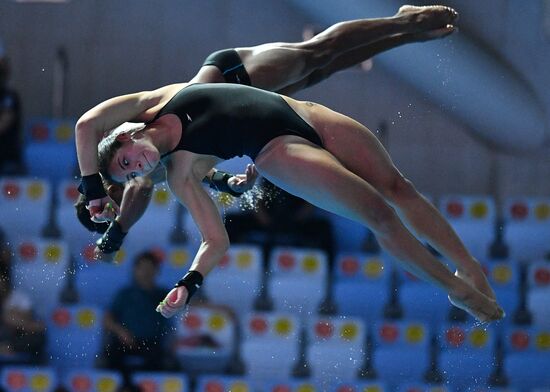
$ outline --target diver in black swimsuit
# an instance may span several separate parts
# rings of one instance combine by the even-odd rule
[[[244,154],[252,156],[260,174],[279,187],[319,207],[368,226],[374,233],[380,245],[408,270],[446,290],[452,302],[483,321],[499,320],[503,315],[477,261],[469,254],[449,225],[441,216],[433,213],[435,209],[395,167],[384,148],[367,128],[352,119],[312,102],[301,102],[285,96],[245,86],[225,84],[177,84],[163,87],[157,90],[118,97],[98,108],[105,117],[107,111],[116,119],[119,113],[140,118],[146,125],[114,133],[99,144],[99,168],[116,181],[125,181],[137,176],[147,175],[162,160],[167,170],[168,185],[177,198],[186,206],[200,230],[203,240],[187,276],[178,282],[157,310],[167,317],[174,315],[201,284],[203,278],[221,259],[229,246],[227,234],[216,207],[199,182],[205,173],[222,160]],[[455,263],[458,269],[455,276],[424,247],[404,225],[402,218],[434,247]],[[99,131],[86,120],[94,117],[97,109],[91,109],[77,124],[77,145],[83,155],[83,140]],[[439,241],[438,232],[445,232],[445,241]],[[403,218],[397,215],[395,208],[402,214]]]

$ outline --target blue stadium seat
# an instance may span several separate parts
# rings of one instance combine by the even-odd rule
[[[502,307],[506,313],[507,317],[498,325],[503,325],[512,322],[513,317],[512,316],[519,306],[519,286],[520,282],[519,275],[519,266],[515,263],[508,261],[498,261],[495,260],[483,263],[484,270],[489,281],[495,292],[498,302]]]
[[[406,382],[421,382],[424,375],[430,366],[430,342],[431,336],[429,327],[424,323],[407,320],[408,321],[382,321],[375,324],[374,339],[373,360],[375,372],[380,379],[385,380],[389,385],[394,387]]]
[[[550,233],[550,199],[546,198],[526,197],[511,197],[505,200],[504,207],[505,224],[504,227],[504,239],[509,248],[509,255],[512,259],[525,261],[526,260],[541,258],[550,251],[550,244],[548,240]]]
[[[48,119],[39,118],[30,120],[26,127],[26,141],[24,147],[24,158],[27,169],[30,175],[46,178],[55,183],[68,178],[72,176],[77,165],[76,150],[74,146],[74,133],[75,121],[70,119]]]
[[[93,257],[93,251],[95,244],[86,239],[81,244],[81,250],[76,261],[76,286],[79,296],[80,302],[90,305],[94,305],[103,308],[109,307],[117,291],[131,282],[132,277],[131,274],[133,262],[133,255],[129,255],[126,251],[127,247],[125,243],[115,258],[115,263],[107,263],[95,260]]]
[[[123,378],[118,372],[102,370],[90,368],[85,369],[72,370],[66,373],[63,378],[63,386],[72,392],[90,392],[94,391],[109,392],[117,392],[123,383]]]
[[[31,297],[37,315],[42,318],[47,318],[50,312],[58,303],[60,294],[67,282],[67,270],[69,266],[69,251],[66,242],[37,238],[32,238],[25,240],[21,240],[14,244],[13,280],[12,284],[16,287],[21,289]]]
[[[546,260],[539,260],[531,263],[528,268],[528,282],[527,305],[532,314],[534,324],[540,326],[550,328],[550,309],[549,305],[550,301],[550,262]]]
[[[522,391],[534,390],[538,388],[548,388],[550,384],[550,328],[530,327],[512,327],[508,328],[504,336],[505,346],[504,369],[510,386]]]
[[[268,282],[268,293],[273,300],[275,309],[279,311],[288,311],[299,315],[304,318],[308,318],[313,314],[317,314],[320,303],[326,298],[328,265],[327,257],[325,253],[317,249],[287,248],[280,247],[274,249],[271,253],[269,264],[270,268],[270,274]]]
[[[61,306],[52,311],[47,321],[47,351],[50,364],[54,365],[59,368],[90,368],[94,366],[95,361],[101,350],[102,336],[102,323],[103,311],[97,308],[81,305],[71,305]]]
[[[307,329],[308,344],[306,350],[306,359],[312,379],[321,382],[351,382],[356,381],[360,370],[363,366],[365,361],[366,337],[366,326],[360,319],[343,317],[315,317],[308,320]]]
[[[403,269],[399,269],[400,285],[398,290],[399,302],[403,310],[404,319],[417,320],[425,322],[431,327],[436,327],[447,320],[451,306],[446,293],[437,287],[416,277]]]
[[[452,226],[471,253],[477,258],[484,261],[489,255],[489,249],[495,238],[495,226],[496,211],[494,199],[488,196],[447,195],[441,198],[439,206],[442,213]]]
[[[196,253],[196,249],[186,246],[171,245],[163,249],[157,248],[154,249],[155,253],[159,256],[161,263],[157,280],[158,285],[161,287],[171,288],[182,277],[187,273]],[[206,280],[210,279],[210,276]]]
[[[228,251],[216,268],[209,275],[202,289],[211,302],[229,306],[238,314],[244,314],[253,310],[254,301],[259,296],[263,277],[263,256],[260,246],[242,245],[237,246],[233,245]]]
[[[195,392],[223,392],[240,391],[244,392],[253,391],[250,381],[243,377],[207,375],[199,377],[197,383],[197,387],[195,388]]]
[[[56,224],[60,231],[62,239],[68,243],[71,254],[75,257],[79,256],[81,244],[85,241],[91,243],[99,237],[91,233],[81,225],[76,216],[74,205],[78,197],[79,193],[77,189],[79,182],[72,179],[68,179],[58,182],[56,189],[56,195],[57,205],[55,218]]]
[[[361,252],[363,243],[367,237],[369,231],[366,227],[358,223],[334,214],[328,214],[327,216],[330,220],[333,230],[335,251],[345,253]]]
[[[496,361],[494,353],[496,335],[491,327],[479,326],[468,324],[459,324],[455,323],[445,325],[440,329],[439,336],[439,342],[442,349],[438,358],[439,365],[438,367],[444,375],[447,383],[453,388],[462,389],[474,385],[482,387],[486,387],[490,374],[493,372]]]
[[[38,237],[42,236],[42,231],[48,222],[51,207],[52,209],[50,184],[47,180],[27,177],[5,177],[0,179],[0,209],[2,217],[0,220],[0,227],[7,237],[10,242],[15,243],[19,241],[23,238]]]
[[[245,372],[252,379],[257,381],[277,379],[282,380],[290,378],[299,356],[299,349],[300,327],[298,319],[290,314],[278,313],[252,313],[242,319],[241,329],[243,338],[240,347],[242,360],[245,366]]]
[[[343,253],[337,256],[335,264],[335,280],[333,284],[333,298],[337,308],[338,314],[351,316],[360,318],[366,321],[373,321],[382,317],[384,307],[388,302],[391,272],[391,268],[380,255],[356,253],[357,254]]]
[[[356,381],[345,383],[339,382],[323,381],[307,379],[290,379],[286,380],[275,380],[271,382],[264,383],[259,391],[266,392],[381,392],[390,391],[386,387],[384,383],[375,381]]]
[[[453,392],[448,386],[439,384],[428,384],[421,382],[408,382],[399,385],[395,390],[395,392]]]
[[[13,366],[6,366],[0,369],[0,385],[1,389],[10,392],[51,392],[55,390],[57,386],[57,376],[55,370],[49,367],[43,367]]]
[[[178,203],[170,191],[165,184],[160,184],[155,186],[150,204],[144,214],[134,226],[133,225],[124,242],[126,246],[133,249],[137,252],[154,247],[167,247],[170,243],[170,237],[175,227],[176,210]]]
[[[375,381],[356,381],[352,383],[338,383],[331,388],[331,391],[336,392],[381,392],[390,391],[384,382],[379,382]]]
[[[176,330],[178,342],[176,349],[176,354],[182,364],[188,372],[208,373],[224,371],[234,357],[236,329],[235,321],[225,309],[218,309],[196,306],[192,306],[182,319],[178,320]]]
[[[143,392],[167,391],[172,392],[186,392],[190,391],[189,386],[189,381],[186,375],[179,373],[151,372],[137,372],[132,375],[132,383],[137,386]]]

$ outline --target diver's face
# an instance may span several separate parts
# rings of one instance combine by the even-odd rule
[[[133,178],[146,175],[153,171],[160,159],[160,155],[158,150],[149,140],[141,138],[137,139],[133,138],[124,142],[114,155],[109,168],[109,172],[114,180],[118,182],[126,182]]]

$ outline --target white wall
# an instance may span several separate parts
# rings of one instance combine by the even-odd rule
[[[67,5],[17,4],[5,1],[0,2],[0,33],[13,64],[13,85],[21,92],[26,116],[47,115],[51,113],[51,90],[55,49],[61,45],[67,47],[70,63],[70,74],[67,107],[68,115],[77,117],[88,108],[111,96],[155,87],[190,78],[209,52],[226,47],[251,45],[272,41],[295,41],[300,39],[303,25],[310,22],[283,0],[252,1],[248,0],[122,0],[110,1],[75,0]],[[487,193],[496,188],[507,194],[550,194],[550,182],[545,180],[550,161],[548,157],[509,157],[492,153],[469,136],[468,129],[443,113],[438,106],[378,66],[375,61],[374,70],[367,74],[357,69],[344,72],[298,96],[320,102],[354,117],[374,131],[383,120],[389,125],[388,147],[396,164],[424,191],[436,196],[445,193]],[[496,185],[493,167],[500,169]]]

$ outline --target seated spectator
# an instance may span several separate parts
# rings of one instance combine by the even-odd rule
[[[4,241],[0,232],[0,363],[14,363],[37,364],[42,363],[45,346],[45,324],[36,318],[33,311],[33,304],[30,298],[24,291],[17,289],[12,289],[11,274],[11,253]]]
[[[123,288],[116,293],[111,306],[105,311],[104,327],[107,334],[104,355],[105,366],[112,369],[122,371],[127,381],[129,380],[129,372],[133,370],[150,370],[154,371],[167,370],[174,370],[176,362],[172,350],[168,349],[170,339],[175,338],[172,334],[171,321],[161,316],[155,309],[159,302],[164,299],[166,288],[157,286],[156,281],[159,268],[159,262],[156,256],[150,252],[143,252],[136,257],[133,268],[133,281],[131,285]]]
[[[225,220],[231,243],[259,243],[263,246],[265,258],[269,260],[269,253],[274,246],[290,246],[316,248],[324,250],[331,262],[333,258],[333,242],[332,229],[329,219],[319,215],[319,210],[309,203],[282,190],[263,178],[260,184],[262,188],[262,198],[258,200],[257,211],[246,211],[235,214],[228,214]]]
[[[24,170],[22,149],[21,112],[19,97],[17,93],[8,87],[9,75],[10,70],[9,65],[9,61],[0,42],[0,175],[9,175],[22,174]]]

